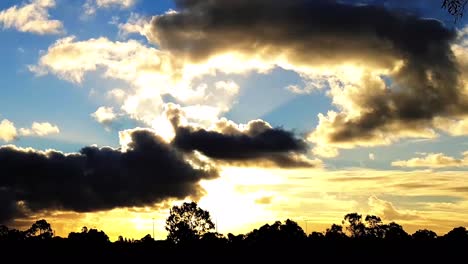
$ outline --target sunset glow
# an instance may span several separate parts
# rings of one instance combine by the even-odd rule
[[[0,2],[0,33],[2,41],[0,72],[0,223],[23,230],[39,219],[47,219],[58,236],[64,237],[85,227],[103,229],[113,242],[120,236],[137,240],[148,234],[162,240],[167,237],[166,222],[171,206],[195,200],[201,208],[209,212],[219,234],[245,234],[267,223],[292,219],[308,232],[325,230],[333,223],[341,223],[344,215],[353,212],[378,215],[386,222],[395,221],[411,233],[424,227],[442,235],[457,226],[468,226],[468,16],[454,20],[438,0],[391,1],[387,0],[337,1],[287,0],[211,0],[135,0],[47,0],[8,0]]]

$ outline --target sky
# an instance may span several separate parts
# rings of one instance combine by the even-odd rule
[[[278,220],[293,219],[307,231],[323,231],[333,223],[340,223],[346,213],[376,214],[386,222],[396,221],[410,232],[427,227],[441,235],[455,227],[468,225],[468,31],[466,16],[454,20],[439,0],[364,0],[360,1],[310,0],[209,0],[29,0],[19,1],[5,0],[0,2],[0,34],[2,42],[0,68],[0,222],[21,229],[42,218],[50,222],[57,235],[64,236],[83,227],[102,229],[114,240],[120,235],[137,239],[149,234],[164,240],[167,234],[163,227],[171,206],[191,199],[210,212],[219,232],[239,234]]]

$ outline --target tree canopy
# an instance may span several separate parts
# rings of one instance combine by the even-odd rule
[[[167,239],[175,243],[191,242],[200,239],[205,234],[209,232],[215,228],[215,226],[211,219],[209,212],[202,209],[194,202],[185,202],[179,206],[173,206],[170,210],[170,214],[166,221],[166,230],[168,231],[168,235]]]

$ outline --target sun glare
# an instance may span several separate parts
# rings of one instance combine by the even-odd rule
[[[166,142],[170,142],[175,136],[175,132],[173,127],[171,123],[165,118],[161,116],[159,116],[153,121],[152,126],[152,127],[157,134],[163,138]]]
[[[222,170],[220,178],[215,180],[201,182],[202,187],[208,192],[200,201],[200,206],[209,211],[220,233],[244,233],[250,231],[254,228],[258,228],[261,225],[275,220],[277,216],[273,211],[269,209],[268,203],[258,203],[265,197],[269,197],[273,195],[269,192],[260,188],[256,191],[251,193],[244,193],[240,191],[242,186],[263,185],[270,185],[279,184],[282,182],[281,178],[267,171],[258,169],[226,167]]]

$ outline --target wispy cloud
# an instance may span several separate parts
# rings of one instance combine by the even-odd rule
[[[423,157],[418,157],[407,160],[400,160],[392,162],[392,166],[403,167],[408,167],[412,168],[419,167],[435,168],[454,167],[468,167],[468,151],[466,151],[460,159],[444,155],[443,153],[431,153],[427,154]]]
[[[123,9],[126,9],[132,7],[136,2],[136,0],[87,0],[83,6],[83,7],[85,11],[86,15],[92,15],[96,13],[97,9],[102,8],[108,8],[115,7]]]

